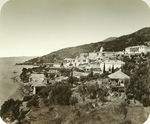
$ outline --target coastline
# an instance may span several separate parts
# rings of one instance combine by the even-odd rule
[[[16,65],[16,63],[20,63],[28,60],[28,58],[23,58],[17,57],[19,58],[0,58],[0,106],[6,101],[9,99],[13,98],[14,100],[18,99],[22,99],[23,98],[23,94],[21,90],[24,85],[23,81],[22,83],[19,76],[22,72],[22,69],[25,68],[31,68],[36,66],[28,65]]]
[[[10,91],[6,93],[9,93],[5,95],[7,96],[5,97],[2,97],[0,104],[0,106],[4,104],[4,102],[12,98],[12,99],[16,100],[19,99],[19,100],[23,99],[23,95],[22,91],[23,83],[21,81],[17,81],[12,78],[10,79],[13,81],[9,82],[9,87],[10,87],[12,88],[8,90]],[[5,86],[2,88],[7,88]],[[7,83],[6,85],[8,86]],[[17,75],[16,77],[18,77]],[[2,95],[4,96],[4,94]]]
[[[17,85],[17,86],[13,92],[9,97],[9,99],[13,98],[15,100],[19,99],[19,100],[23,98],[22,87],[23,87],[23,83],[22,82],[15,79],[14,79],[13,83],[16,83]],[[14,77],[16,78],[20,77],[18,76]]]

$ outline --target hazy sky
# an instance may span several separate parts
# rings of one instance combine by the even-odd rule
[[[117,37],[123,35],[129,34],[138,30],[145,27],[150,27],[150,10],[148,4],[150,5],[150,1],[147,0],[147,4],[141,0],[10,0],[6,2],[8,0],[0,0],[0,6],[4,5],[2,8],[0,18],[0,57],[7,56],[39,56],[47,54],[51,52],[62,48],[95,42],[101,41],[109,37]]]

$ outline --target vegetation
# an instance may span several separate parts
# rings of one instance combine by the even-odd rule
[[[60,84],[55,84],[52,88],[49,94],[49,98],[50,102],[51,102],[55,104],[64,105],[68,105],[71,103],[69,101],[71,97],[72,92],[70,88],[70,85],[69,84],[65,84],[59,83]]]
[[[148,54],[150,53],[146,54],[144,58],[143,58],[142,54],[137,56],[138,55],[133,55],[130,57],[129,58],[125,57],[124,58],[124,59],[126,63],[123,67],[124,68],[122,68],[124,72],[128,74],[131,78],[130,82],[130,86],[129,84],[126,91],[127,96],[129,94],[133,94],[133,97],[138,100],[142,102],[144,106],[150,106],[149,102],[150,100],[150,75],[149,71],[150,67],[150,54]]]
[[[22,72],[20,75],[21,80],[25,83],[29,82],[29,75],[33,72],[31,71],[33,70],[24,68],[23,67]]]
[[[22,115],[22,111],[19,110],[20,106],[22,102],[18,100],[14,101],[16,100],[10,99],[8,101],[4,101],[6,102],[1,106],[1,115],[0,116],[4,119],[9,117],[10,119],[10,121],[18,120],[20,123],[20,120],[24,118],[25,116]]]
[[[105,85],[101,85],[94,80],[106,78],[109,73],[105,70],[105,63],[103,69],[103,74],[99,75],[100,74],[94,74],[92,68],[88,76],[81,76],[79,79],[73,76],[73,69],[59,68],[55,69],[60,72],[62,76],[70,77],[65,83],[61,82],[53,84],[41,89],[36,95],[30,96],[25,96],[22,101],[10,99],[3,104],[1,108],[1,117],[4,119],[9,118],[11,121],[18,120],[19,124],[24,119],[26,114],[30,111],[30,109],[38,108],[47,106],[50,107],[44,116],[50,118],[52,113],[57,115],[53,120],[53,122],[60,123],[62,122],[62,115],[67,121],[66,115],[71,118],[70,123],[75,122],[77,119],[79,123],[85,122],[84,121],[92,118],[94,122],[99,123],[103,121],[102,117],[104,114],[111,117],[117,113],[114,108],[119,107],[117,108],[119,115],[117,116],[123,115],[123,124],[129,124],[133,123],[129,120],[126,120],[129,112],[128,103],[130,102],[126,101],[121,101],[119,105],[114,107],[113,105],[109,103],[114,102],[112,101],[108,102],[108,106],[104,109],[102,108],[94,109],[92,102],[86,102],[89,101],[95,101],[95,105],[100,106],[96,103],[98,99],[100,104],[102,102],[101,106],[106,105],[108,100],[108,96],[111,97],[109,90]],[[93,43],[80,46],[63,49],[50,53],[50,54],[27,61],[25,64],[35,64],[33,63],[39,64],[47,62],[54,62],[57,60],[61,60],[68,57],[74,58],[81,53],[87,53],[95,51],[93,50],[99,51],[100,47],[103,46],[105,51],[122,51],[126,47],[136,45],[146,45],[150,40],[150,28],[146,28],[129,35],[113,39],[112,41]],[[130,76],[130,82],[125,81],[126,95],[128,99],[132,99],[140,101],[144,107],[150,106],[150,53],[144,54],[127,56],[123,56],[119,57],[126,63],[122,68],[123,72]],[[36,67],[29,69],[23,68],[20,77],[24,83],[29,82],[29,77],[32,72],[40,73],[43,72],[47,78],[51,79],[55,77],[55,73],[48,76],[48,72],[50,69],[45,66]],[[79,94],[79,97],[82,97],[83,104],[73,111],[68,110],[69,105],[75,106],[80,104],[77,97],[72,95],[74,91]],[[68,113],[64,112],[61,108],[59,109],[57,108],[58,106],[67,107]],[[23,104],[23,102],[28,104],[24,107],[29,109],[27,110],[20,109]],[[78,84],[79,80],[82,83],[76,87],[76,90],[73,86]],[[74,67],[74,71],[83,72],[79,69]],[[113,64],[111,71],[115,72],[114,66]],[[40,118],[42,118],[43,113],[40,112]],[[86,109],[84,109],[89,107],[94,110]],[[56,109],[50,105],[57,106]],[[115,119],[112,119],[112,122],[115,122]],[[63,115],[59,113],[66,113]],[[110,106],[111,109],[107,110]],[[42,106],[43,103],[46,106]],[[119,95],[117,99],[119,99]],[[109,111],[112,110],[112,112]]]

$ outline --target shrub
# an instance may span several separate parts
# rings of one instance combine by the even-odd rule
[[[27,107],[32,107],[33,106],[38,107],[38,97],[36,95],[32,96],[32,99],[27,103]]]
[[[49,89],[46,87],[45,87],[41,89],[38,93],[39,96],[43,98],[47,97],[49,93]]]
[[[32,99],[32,96],[24,96],[23,101],[28,101]]]
[[[55,103],[56,104],[65,105],[69,105],[70,103],[69,102],[72,92],[70,88],[70,85],[66,84],[58,83],[60,84],[55,84],[52,89],[49,97],[51,102]]]
[[[1,107],[1,117],[4,119],[8,117],[10,117],[11,121],[15,121],[13,120],[18,119],[19,113],[20,115],[19,110],[20,106],[22,102],[20,100],[16,100],[16,101],[12,99],[7,100],[9,101],[5,101],[5,102]]]
[[[143,95],[142,98],[142,103],[144,107],[146,107],[150,106],[150,99],[147,95]]]
[[[63,76],[70,76],[70,69],[62,68],[60,71]]]
[[[126,119],[125,124],[132,124],[132,121],[131,120],[127,120]]]
[[[72,105],[76,105],[74,104],[78,103],[78,99],[75,97],[71,97],[70,100],[70,104]]]
[[[87,77],[85,76],[80,76],[80,81],[84,82],[85,81],[87,80]]]

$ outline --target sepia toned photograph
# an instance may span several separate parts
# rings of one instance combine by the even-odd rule
[[[150,124],[150,35],[150,0],[0,0],[0,124]]]

